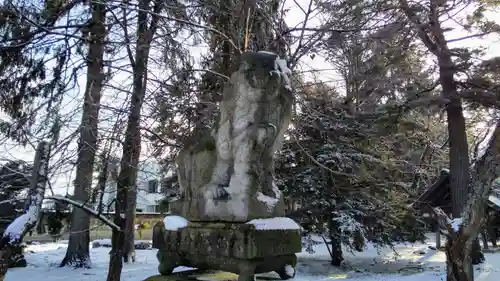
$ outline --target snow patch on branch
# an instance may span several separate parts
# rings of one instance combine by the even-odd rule
[[[12,198],[14,199],[9,199],[1,201],[0,200],[0,205],[5,204],[11,204],[17,201],[23,200],[20,198]]]
[[[338,224],[340,231],[345,232],[353,233],[357,231],[363,232],[363,225],[356,220],[352,214],[345,212],[340,211],[334,211],[335,217],[332,219]]]
[[[475,158],[476,161],[482,158],[486,153],[489,146],[489,144],[493,137],[495,132],[495,130],[489,130],[486,134],[483,139],[477,146],[478,149],[477,154]]]
[[[450,220],[449,219],[449,223],[451,227],[455,232],[459,232],[460,228],[461,227],[463,222],[462,219],[463,218],[455,218]]]
[[[5,243],[13,244],[21,242],[23,236],[36,225],[41,209],[44,198],[47,176],[48,165],[50,153],[50,143],[47,141],[41,141],[38,145],[35,157],[35,162],[33,174],[30,185],[30,188],[24,214],[18,217],[8,226],[4,232],[1,247],[5,246]]]
[[[260,191],[256,193],[257,199],[258,200],[266,205],[269,211],[270,211],[275,207],[278,202],[280,198],[281,194],[280,190],[279,190],[274,181],[273,181],[272,185],[273,191],[275,195],[275,198],[265,195],[261,192]]]
[[[12,242],[20,241],[24,230],[26,225],[28,225],[34,221],[30,215],[31,214],[26,213],[18,217],[10,224],[9,225],[5,231],[4,236],[9,238],[9,243],[14,243]],[[33,222],[36,223],[36,220]]]
[[[441,229],[443,234],[450,236],[454,233],[458,233],[459,232],[461,227],[463,227],[463,219],[461,218],[450,219],[446,213],[440,208],[436,207],[432,209],[436,215],[438,224],[439,224],[439,228]]]

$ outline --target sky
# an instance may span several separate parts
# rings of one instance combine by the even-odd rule
[[[312,70],[325,69],[324,71],[321,71],[321,80],[331,81],[338,86],[344,85],[337,73],[332,70],[332,65],[327,63],[321,56],[318,56],[313,59],[307,56],[302,59],[301,67],[303,71]],[[457,47],[482,47],[487,46],[486,54],[485,58],[491,57],[497,55],[500,47],[500,38],[494,35],[490,35],[483,38],[470,39],[454,42],[449,44],[450,48]],[[307,10],[308,0],[287,0],[285,6],[290,9],[289,16],[286,17],[286,21],[289,26],[296,26],[301,25],[305,17],[303,10]],[[466,15],[472,12],[474,8],[470,7],[458,12],[456,17],[443,22],[443,27],[449,27],[454,29],[445,34],[447,39],[452,39],[461,38],[467,36],[468,34],[460,25],[456,23],[455,18],[463,18]],[[316,15],[310,18],[306,27],[316,27],[324,20],[320,15]],[[495,21],[500,24],[500,12],[485,12],[487,18]],[[296,8],[296,3],[300,4],[302,8]]]
[[[342,87],[343,83],[338,74],[332,69],[333,67],[328,63],[321,56],[317,56],[313,59],[305,55],[296,70],[305,72],[315,70],[315,74],[319,76],[323,81],[327,81],[335,86]],[[29,146],[23,148],[10,141],[4,141],[0,146],[0,163],[6,160],[19,159],[30,162],[34,157],[34,152],[33,147]],[[80,85],[80,90],[70,94],[63,102],[64,104],[62,111],[75,114],[73,119],[66,131],[74,131],[78,126],[80,121],[79,112],[75,112],[75,105],[81,104],[85,81],[85,76],[81,75],[78,81]],[[289,8],[289,12],[286,18],[286,22],[290,27],[301,26],[306,15],[301,10],[307,10],[309,0],[287,0],[285,3],[285,8]],[[450,47],[469,47],[488,46],[486,57],[492,57],[500,47],[500,41],[498,37],[493,36],[489,36],[481,39],[477,38],[452,43]],[[55,192],[59,194],[65,194],[67,191],[72,192],[72,187],[71,182],[74,177],[74,170],[61,170],[51,180]],[[106,104],[116,106],[117,101],[126,102],[122,94],[109,88],[104,94],[103,103]],[[454,28],[446,34],[446,38],[461,38],[468,34],[454,22],[450,20],[445,22],[445,26]],[[117,87],[128,84],[130,81],[129,75],[121,74],[116,77],[111,83]],[[313,13],[306,26],[311,28],[319,26],[324,19],[316,13]],[[205,51],[207,47],[201,46],[191,48],[191,54],[196,57]],[[143,146],[143,160],[148,160],[151,151],[146,143]],[[152,76],[160,77],[167,74],[150,69]],[[488,18],[495,19],[500,17],[500,13],[487,13]],[[101,116],[113,117],[114,111],[102,112]],[[470,8],[462,11],[464,15],[470,11]],[[72,149],[76,149],[76,143],[71,144]],[[0,118],[5,118],[5,115],[0,112]],[[433,60],[430,56],[429,63]],[[146,101],[146,108],[148,105],[148,101]]]

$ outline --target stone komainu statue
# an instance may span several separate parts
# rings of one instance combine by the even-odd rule
[[[279,148],[291,118],[293,99],[289,81],[290,75],[285,63],[274,54],[266,52],[249,52],[242,55],[237,69],[225,86],[217,123],[212,129],[200,132],[187,142],[177,158],[178,169],[177,173],[182,194],[181,200],[171,203],[171,214],[155,225],[153,232],[153,248],[158,249],[159,271],[162,275],[171,274],[176,266],[181,266],[228,271],[238,274],[238,281],[254,281],[254,274],[275,271],[284,280],[295,277],[296,253],[301,252],[301,241],[300,226],[288,218],[284,218],[284,201],[273,177],[273,158],[275,151]]]
[[[284,134],[291,120],[293,103],[293,95],[290,84],[290,73],[284,60],[280,60],[276,54],[265,52],[247,52],[241,56],[239,69],[234,72],[224,90],[217,124],[213,129],[200,132],[187,141],[177,159],[178,173],[182,199],[172,205],[172,212],[192,220],[245,221],[255,218],[284,216],[284,205],[282,196],[275,183],[273,172],[273,156],[282,144]]]

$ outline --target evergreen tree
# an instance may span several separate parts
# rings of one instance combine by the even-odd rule
[[[386,115],[352,115],[332,88],[322,85],[305,85],[300,93],[302,94],[301,112],[296,116],[290,139],[279,155],[276,172],[281,188],[289,199],[299,202],[300,208],[288,215],[302,222],[308,233],[327,234],[332,242],[338,242],[358,251],[369,241],[381,246],[390,245],[396,241],[414,241],[423,239],[424,226],[412,209],[407,207],[418,190],[412,190],[412,172],[417,169],[419,154],[427,144],[429,135],[419,133],[423,126],[413,122],[411,116],[400,116],[395,123],[387,123]],[[338,265],[343,258],[333,255],[332,262]],[[435,172],[438,167],[430,168],[428,174]],[[341,251],[337,248],[333,250],[341,255]]]

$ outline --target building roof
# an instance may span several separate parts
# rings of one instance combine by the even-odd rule
[[[451,196],[450,179],[450,175],[449,170],[443,169],[440,174],[439,179],[435,182],[428,188],[427,187],[426,191],[411,205],[418,209],[424,209],[428,207],[439,207],[447,213],[451,213]],[[500,198],[499,193],[493,191],[490,195],[488,199],[488,203],[489,207],[494,208],[500,210]]]
[[[446,212],[451,211],[451,194],[449,172],[448,170],[443,169],[440,174],[439,179],[426,189],[424,193],[418,197],[412,205],[414,208],[421,209],[427,207],[440,207]]]

